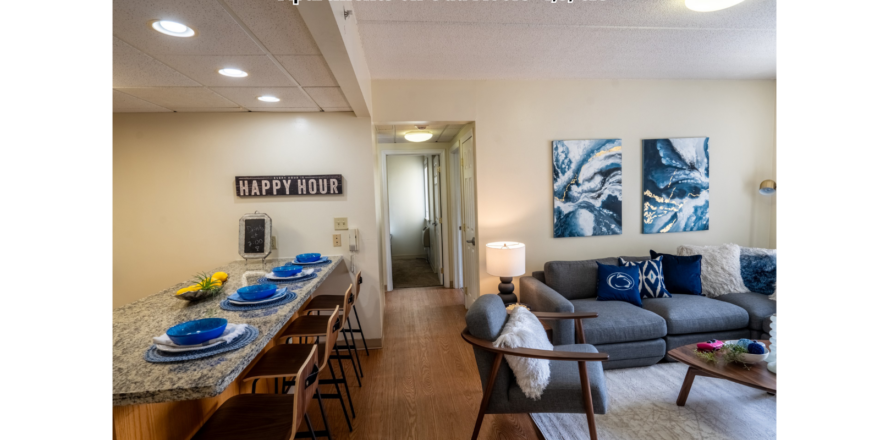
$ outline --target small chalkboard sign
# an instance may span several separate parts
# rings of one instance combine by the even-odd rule
[[[239,231],[239,254],[246,259],[262,259],[267,257],[271,252],[271,240],[272,230],[271,219],[267,214],[257,213],[244,215],[240,220]]]

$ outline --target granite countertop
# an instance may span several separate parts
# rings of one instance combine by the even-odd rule
[[[316,266],[317,277],[302,283],[286,286],[297,294],[296,300],[278,307],[242,312],[225,311],[219,308],[220,301],[243,286],[242,277],[248,269],[244,260],[233,262],[210,272],[222,271],[229,275],[221,293],[214,298],[191,303],[173,297],[177,290],[192,283],[188,282],[178,284],[158,293],[113,310],[113,405],[118,406],[198,399],[215,396],[224,391],[253,360],[342,260],[342,256],[331,256],[329,264]],[[233,323],[246,323],[258,329],[260,334],[255,341],[240,349],[199,360],[174,363],[148,363],[142,356],[152,344],[152,337],[161,335],[170,327],[179,323],[206,317],[222,317]],[[293,259],[266,259],[264,266],[270,270]],[[248,284],[255,284],[259,276],[248,277]]]

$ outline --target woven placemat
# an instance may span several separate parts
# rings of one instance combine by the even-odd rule
[[[231,303],[228,298],[221,301],[220,306],[221,309],[229,311],[246,311],[264,309],[275,307],[289,303],[297,298],[297,294],[291,290],[288,290],[288,292],[278,299],[274,301],[250,305],[243,305]]]
[[[259,334],[259,330],[252,326],[248,325],[243,334],[229,343],[223,343],[213,347],[204,350],[175,353],[164,352],[157,349],[156,345],[152,345],[144,354],[144,358],[147,362],[156,363],[164,363],[190,361],[200,359],[227,352],[239,349],[254,341]]]
[[[307,281],[313,279],[317,277],[317,273],[313,273],[308,276],[289,281],[283,280],[272,280],[266,277],[261,278],[256,282],[259,284],[265,284],[282,285],[286,286],[293,285]],[[296,287],[301,287],[300,285]]]

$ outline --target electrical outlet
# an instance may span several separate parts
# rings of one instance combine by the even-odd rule
[[[276,236],[271,236],[271,250],[277,250],[277,243]]]
[[[337,230],[347,230],[348,228],[348,223],[347,218],[334,218],[334,229]]]
[[[336,247],[340,247],[341,245],[341,234],[333,234],[333,246]]]

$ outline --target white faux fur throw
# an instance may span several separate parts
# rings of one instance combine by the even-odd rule
[[[708,297],[716,297],[730,293],[748,292],[748,288],[744,285],[741,274],[740,253],[740,247],[735,244],[725,244],[721,246],[701,246],[683,245],[678,247],[677,252],[680,256],[702,255],[701,274],[702,294]]]
[[[515,307],[512,312],[500,335],[493,343],[494,347],[544,349],[552,351],[553,346],[548,339],[545,330],[537,317],[524,307]],[[534,400],[538,400],[549,383],[550,379],[550,371],[549,360],[519,357],[520,356],[505,355],[506,360],[514,373],[517,383],[523,391],[526,396]]]

